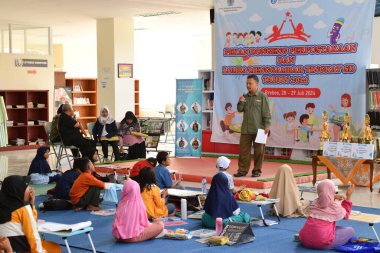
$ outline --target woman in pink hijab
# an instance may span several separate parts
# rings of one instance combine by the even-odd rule
[[[346,193],[346,196],[335,194],[335,185],[333,181],[327,179],[319,183],[317,187],[318,198],[313,202],[310,208],[310,215],[299,234],[300,241],[303,246],[316,249],[332,249],[338,246],[346,244],[354,235],[354,231],[352,227],[344,227],[336,226],[336,221],[342,219],[348,219],[352,207],[351,196],[355,187],[354,185],[349,186]]]
[[[141,242],[155,237],[163,231],[164,226],[161,220],[157,220],[152,223],[148,221],[146,209],[141,197],[139,184],[129,178],[125,183],[123,189],[122,197],[117,208],[112,229],[113,236],[120,242]]]

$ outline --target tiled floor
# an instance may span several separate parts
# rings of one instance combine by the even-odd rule
[[[16,174],[21,175],[26,175],[31,161],[35,155],[35,150],[25,150],[21,151],[14,151],[0,152],[0,181],[7,175],[12,175]],[[380,208],[380,195],[378,192],[379,183],[376,183],[374,187],[374,192],[370,193],[368,188],[361,187],[357,187],[353,195],[353,203],[360,206]],[[201,183],[184,182],[185,186],[197,187],[201,187]],[[316,194],[310,193],[304,193],[304,198],[312,200],[316,197]],[[53,154],[49,158],[49,163],[53,169],[55,165],[55,159]],[[341,184],[339,180],[335,180],[336,184],[342,189],[342,193],[345,193],[345,187]],[[63,161],[63,165],[62,170],[68,169],[68,165],[66,161]],[[270,188],[264,191],[270,191]],[[311,185],[311,183],[307,183],[309,184],[304,185]]]

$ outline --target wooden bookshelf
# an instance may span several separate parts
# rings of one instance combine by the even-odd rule
[[[97,98],[97,79],[91,78],[66,78],[66,86],[72,88],[72,95],[73,107],[74,111],[78,111],[80,116],[76,118],[81,122],[81,123],[86,130],[87,126],[87,123],[96,121],[98,115]]]
[[[46,143],[47,137],[44,128],[44,124],[42,123],[49,121],[49,105],[48,90],[0,90],[0,96],[3,96],[9,121],[13,121],[13,125],[7,126],[8,136],[8,144],[12,144],[12,140],[19,138],[25,140],[25,145],[21,146],[11,146],[0,148],[0,151],[33,148],[38,147],[38,145],[34,145],[37,139],[41,139]],[[28,125],[28,121],[31,122],[33,121],[33,125]],[[36,106],[40,103],[40,107]],[[12,109],[7,107],[12,106]],[[17,107],[24,107],[22,108],[14,108]]]
[[[139,107],[140,109],[139,104],[139,98],[140,96],[139,91],[140,93],[139,84],[139,80],[135,80],[134,82],[135,88],[135,105],[134,109],[136,117],[139,117],[140,112]]]

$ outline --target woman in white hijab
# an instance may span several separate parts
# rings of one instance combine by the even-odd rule
[[[280,202],[276,204],[278,211],[281,216],[290,218],[295,217],[304,217],[308,216],[308,209],[310,202],[307,200],[300,200],[300,193],[294,179],[292,169],[289,165],[285,164],[280,166],[277,172],[270,192],[268,197],[273,198],[280,199]],[[273,209],[269,212],[273,213]]]
[[[117,127],[115,121],[112,116],[107,106],[103,106],[100,111],[100,114],[95,125],[92,133],[96,141],[101,143],[105,162],[110,162],[110,159],[108,157],[108,145],[112,146],[115,157],[115,161],[120,160],[120,154],[119,150],[118,145],[119,140]]]

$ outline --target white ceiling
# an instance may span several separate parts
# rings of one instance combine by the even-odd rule
[[[49,25],[61,25],[65,23],[69,23],[91,19],[118,17],[131,17],[146,13],[165,11],[177,11],[185,13],[187,12],[202,11],[210,9],[212,5],[212,0],[167,0],[163,1],[159,0],[0,0],[0,20],[13,23]]]
[[[212,6],[213,0],[104,0],[0,0],[0,25],[5,23],[35,25],[51,26],[53,29],[53,43],[60,43],[61,39],[69,36],[80,37],[94,36],[96,29],[95,19],[116,17],[125,18],[134,18],[135,30],[163,29],[162,28],[175,30],[184,29],[195,36],[201,36],[209,33],[209,29],[202,29],[209,21],[209,10]],[[179,12],[182,14],[174,14],[170,15],[144,18],[138,15],[149,13],[164,12],[171,11]]]

